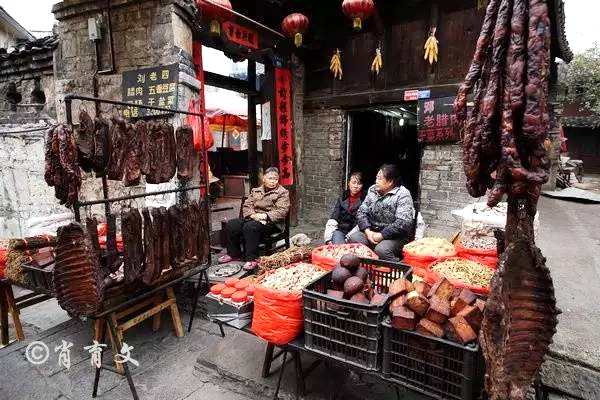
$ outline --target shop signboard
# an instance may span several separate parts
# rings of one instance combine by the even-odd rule
[[[419,98],[419,90],[406,90],[404,93],[404,101],[417,101]]]
[[[279,161],[280,179],[280,183],[285,186],[289,186],[293,184],[294,167],[293,162],[293,139],[292,88],[291,82],[292,82],[291,72],[289,69],[275,68],[275,100],[276,118],[277,140]]]
[[[418,98],[421,99],[429,99],[431,96],[431,90],[419,90]]]
[[[258,49],[259,45],[259,40],[258,33],[253,30],[234,23],[229,21],[223,23],[223,28],[228,40],[233,43],[249,48],[254,49]]]
[[[171,65],[152,67],[123,72],[122,77],[122,97],[124,102],[170,109],[177,110],[177,102],[178,64],[171,64]],[[124,117],[132,118],[154,115],[161,115],[170,114],[169,112],[132,107],[128,107],[123,110]]]
[[[418,112],[418,121],[419,125],[418,138],[419,142],[427,144],[447,142],[455,141],[459,140],[459,132],[456,126],[456,118],[453,111],[453,107],[455,96],[446,97],[422,100],[419,101]]]

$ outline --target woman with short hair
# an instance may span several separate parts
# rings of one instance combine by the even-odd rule
[[[279,184],[279,170],[274,167],[266,169],[262,179],[262,185],[253,189],[243,205],[243,218],[231,220],[227,224],[225,229],[227,238],[227,255],[219,257],[218,262],[223,263],[242,260],[244,256],[241,248],[242,242],[244,245],[246,263],[244,269],[251,270],[256,268],[259,255],[259,244],[264,237],[283,230],[286,217],[289,211],[290,206],[289,191]]]
[[[400,184],[400,174],[398,168],[391,164],[385,164],[380,167],[376,177],[376,183],[369,188],[367,195],[357,212],[357,216],[359,231],[351,234],[349,238],[349,242],[363,243],[373,249],[382,260],[398,261],[403,246],[411,240],[413,229],[415,211],[410,191]]]
[[[326,244],[342,244],[346,243],[346,236],[356,225],[356,214],[365,197],[365,193],[363,190],[363,181],[361,172],[353,172],[350,176],[348,183],[348,188],[337,201],[329,220],[327,222],[324,234],[324,240]]]

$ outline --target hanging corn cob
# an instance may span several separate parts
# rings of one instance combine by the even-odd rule
[[[430,34],[426,42],[424,47],[425,51],[424,59],[428,61],[432,65],[433,63],[438,61],[438,50],[439,50],[438,46],[439,42],[435,36],[436,30],[436,26],[430,29]]]
[[[334,79],[338,79],[341,80],[343,75],[343,72],[341,62],[341,54],[339,49],[336,49],[336,50],[330,61],[330,71],[333,73]]]
[[[376,74],[377,75],[378,75],[383,66],[383,62],[381,50],[381,45],[380,45],[376,48],[375,52],[375,56],[372,63],[371,68],[371,72]]]

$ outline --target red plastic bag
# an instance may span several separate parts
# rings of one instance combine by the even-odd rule
[[[117,250],[120,252],[124,251],[124,247],[122,239],[122,235],[119,233],[116,234],[117,242]],[[99,236],[99,244],[101,249],[106,249],[107,245],[107,239],[106,235],[102,235],[104,236]]]
[[[267,288],[259,284],[269,272],[258,277],[254,285],[254,307],[252,325],[252,330],[256,335],[273,344],[281,346],[290,342],[302,333],[304,327],[302,290],[292,291],[286,291]],[[289,268],[297,264],[292,264],[282,268]]]
[[[328,271],[333,269],[340,260],[343,255],[346,254],[351,253],[364,258],[379,259],[377,254],[365,245],[358,243],[348,243],[350,244],[330,245],[324,245],[314,249],[311,254],[312,263]]]
[[[464,246],[460,240],[455,243],[455,247],[457,251],[457,256],[486,265],[496,270],[497,258],[497,249],[495,248],[490,249],[468,248]]]
[[[474,293],[485,295],[489,295],[491,288],[490,286],[484,286],[470,285],[462,281],[447,278],[450,283],[455,287],[460,288],[466,288],[470,290]],[[440,280],[444,276],[432,268],[436,263],[450,259],[459,259],[464,257],[448,257],[444,260],[439,260],[433,263],[428,267],[428,271],[427,275],[426,280],[429,284],[433,284]],[[481,264],[485,267],[493,271],[495,270],[484,264]]]
[[[5,266],[7,259],[7,248],[4,244],[0,243],[0,268],[2,268]]]

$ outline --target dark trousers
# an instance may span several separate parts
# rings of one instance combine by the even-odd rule
[[[333,232],[331,242],[333,244],[345,244],[346,242],[346,233],[338,229]]]
[[[365,233],[361,232],[356,232],[348,238],[348,242],[357,243],[361,243],[374,250],[377,255],[383,260],[395,261],[396,262],[400,260],[401,251],[403,247],[409,241],[402,239],[383,240],[375,246],[371,243],[369,241]]]
[[[262,238],[278,231],[277,225],[270,223],[265,224],[249,219],[235,219],[229,221],[226,226],[227,246],[227,252],[229,256],[236,258],[242,258],[243,254],[241,247],[243,243],[245,252],[245,258],[250,261],[257,260],[259,256],[259,250],[258,248]]]

